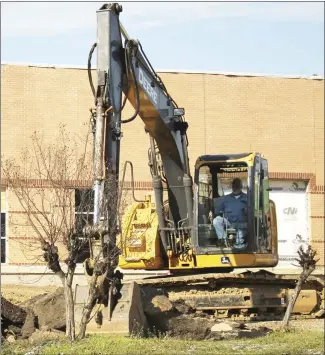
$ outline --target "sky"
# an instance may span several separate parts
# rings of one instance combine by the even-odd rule
[[[139,39],[146,54],[155,69],[250,73],[309,76],[315,74],[324,76],[324,2],[153,2],[121,2],[123,9],[120,19],[131,38]],[[1,62],[80,66],[86,66],[90,48],[96,40],[96,10],[105,2],[9,2],[1,4]]]

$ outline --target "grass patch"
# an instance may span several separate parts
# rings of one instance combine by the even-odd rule
[[[41,349],[35,354],[48,355],[107,355],[140,355],[144,354],[159,355],[176,355],[185,354],[190,355],[211,354],[226,355],[230,354],[235,355],[250,355],[254,354],[273,355],[303,355],[324,354],[324,333],[319,331],[299,330],[292,330],[287,332],[276,331],[264,337],[253,339],[227,340],[219,341],[187,341],[168,338],[158,339],[153,338],[149,339],[131,338],[109,335],[90,335],[86,339],[72,343],[64,341],[51,341],[43,345]],[[41,344],[29,344],[28,341],[23,341],[2,347],[1,355],[22,355]]]

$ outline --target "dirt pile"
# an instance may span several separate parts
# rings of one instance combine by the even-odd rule
[[[44,295],[36,296],[20,305],[24,307],[32,310],[37,318],[38,328],[47,327],[48,329],[65,330],[65,305],[63,288],[59,288],[54,292]]]
[[[27,338],[34,332],[35,328],[35,316],[32,310],[28,309],[21,308],[20,306],[15,305],[3,297],[1,297],[1,329],[2,333],[1,336],[7,338],[9,342],[17,337]]]
[[[144,298],[144,313],[146,314],[150,329],[150,332],[158,336],[169,335],[167,336],[188,340],[217,340],[243,338],[251,338],[264,336],[272,330],[265,327],[257,329],[247,327],[244,323],[231,321],[220,322],[215,319],[213,315],[208,315],[202,312],[196,312],[184,302],[171,302],[167,296],[161,294]]]
[[[149,327],[149,332],[157,336],[167,336],[189,340],[217,340],[250,337],[248,338],[263,336],[271,330],[267,328],[261,328],[257,329],[239,322],[219,321],[212,315],[196,311],[183,300],[172,300],[158,290],[154,289],[142,296],[143,309],[148,321]],[[19,338],[29,338],[32,342],[40,337],[47,336],[55,338],[62,336],[65,326],[65,306],[63,288],[59,288],[53,292],[37,295],[16,305],[2,297],[2,307],[1,311],[3,336],[9,341]]]
[[[9,301],[5,298],[1,296],[1,318],[9,321],[13,324],[15,324],[18,326],[23,326],[27,314],[25,310]]]
[[[211,332],[211,328],[214,324],[214,321],[215,320],[200,316],[196,317],[192,315],[180,315],[170,319],[168,323],[169,328],[167,332],[168,336],[182,339],[187,340],[203,340],[208,338]]]
[[[52,330],[65,331],[65,308],[63,291],[62,287],[54,292],[47,294],[36,295],[27,301],[16,305],[9,301],[5,297],[1,296],[1,312],[2,336],[8,339],[14,337],[15,339],[20,338],[25,339],[31,336],[34,331],[43,327],[47,327],[47,329]]]

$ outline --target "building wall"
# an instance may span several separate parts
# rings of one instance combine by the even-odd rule
[[[180,107],[184,107],[189,127],[188,131],[190,163],[193,167],[198,155],[258,151],[262,152],[269,161],[270,178],[274,179],[307,180],[310,224],[310,239],[321,257],[322,263],[324,259],[324,87],[324,79],[289,78],[181,73],[161,73],[160,75],[172,96]],[[69,131],[85,135],[89,127],[89,108],[94,105],[86,70],[80,69],[1,65],[1,131],[2,153],[7,157],[17,157],[21,151],[30,145],[30,136],[36,130],[43,131],[45,140],[55,141],[60,123],[64,123]],[[147,162],[149,140],[141,120],[138,116],[132,123],[124,125],[121,152],[122,156],[121,163],[127,160],[133,161],[138,197],[143,196],[151,187],[151,178]],[[130,117],[134,110],[128,104],[123,112],[123,119]],[[130,180],[129,172],[126,180]],[[18,263],[18,257],[13,263]]]

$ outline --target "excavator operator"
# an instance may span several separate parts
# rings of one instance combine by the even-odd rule
[[[240,178],[234,178],[232,182],[232,192],[228,195],[224,196],[222,203],[214,210],[216,216],[213,220],[213,225],[215,229],[218,239],[221,240],[226,238],[226,228],[236,229],[237,233],[235,248],[242,249],[246,247],[245,241],[245,237],[247,233],[247,195],[242,190],[243,185]]]

